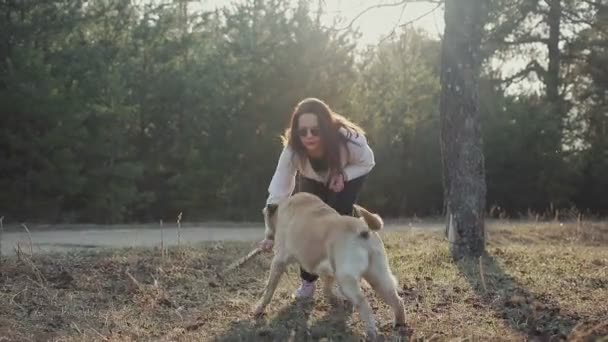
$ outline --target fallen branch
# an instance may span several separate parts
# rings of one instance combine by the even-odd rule
[[[81,335],[83,335],[83,333],[80,329],[76,323],[77,322],[72,322],[71,324],[74,329]]]
[[[221,272],[216,272],[216,275],[218,279],[223,279],[224,275],[233,270],[241,266],[262,252],[262,249],[258,248],[256,248],[249,253],[245,256],[240,258],[228,266],[220,273]]]
[[[94,332],[105,341],[109,341],[109,338],[103,335],[97,330],[90,325],[85,323],[86,326]]]
[[[130,281],[131,285],[138,290],[141,290],[142,288],[141,284],[132,276],[128,270],[125,271],[125,272]]]

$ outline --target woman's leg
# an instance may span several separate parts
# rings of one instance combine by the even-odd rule
[[[326,202],[329,192],[328,188],[324,184],[314,180],[304,177],[299,177],[299,183],[294,192],[295,193],[301,192],[305,192],[313,194],[319,197],[322,201]]]
[[[365,181],[366,176],[361,176],[345,183],[344,187],[342,191],[338,193],[332,193],[329,195],[328,204],[342,215],[349,215],[354,216],[353,207],[357,200],[361,189]]]
[[[304,178],[300,179],[302,180],[300,191],[309,192],[315,194],[339,213],[343,215],[354,215],[353,209],[353,205],[356,201],[365,180],[365,176],[346,182],[342,191],[338,193],[333,193],[324,185],[318,182]],[[300,267],[300,275],[302,280],[302,284],[297,290],[295,294],[296,298],[308,298],[314,296],[315,286],[315,282],[318,278],[318,275],[312,274]]]
[[[321,183],[304,177],[299,178],[300,183],[298,188],[295,192],[306,192],[314,194],[319,197],[319,198],[326,203],[329,191],[325,185]],[[295,294],[295,296],[299,298],[306,297],[311,297],[314,293],[315,288],[314,283],[318,278],[318,275],[313,274],[308,272],[301,267],[300,268],[300,275],[302,280],[303,280],[302,284]]]

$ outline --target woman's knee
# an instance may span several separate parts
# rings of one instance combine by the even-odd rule
[[[334,208],[340,215],[353,215],[353,203],[341,203],[337,202]]]
[[[347,182],[345,185],[343,190],[339,193],[335,194],[335,202],[333,203],[333,207],[339,214],[344,215],[354,215],[353,205],[357,200],[362,187],[366,177],[363,176]]]
[[[310,282],[315,281],[319,278],[319,276],[315,274],[311,273],[308,272],[301,267],[300,268],[300,274],[301,278],[305,280]]]

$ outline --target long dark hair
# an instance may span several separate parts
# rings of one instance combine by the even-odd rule
[[[311,113],[316,115],[318,119],[320,131],[320,137],[325,149],[325,157],[328,161],[330,174],[338,174],[343,172],[340,160],[340,145],[345,145],[353,134],[365,134],[363,129],[340,114],[333,112],[329,106],[321,100],[316,98],[306,98],[298,103],[295,107],[291,116],[290,125],[285,131],[282,137],[283,145],[290,145],[302,161],[306,158],[306,150],[297,134],[293,134],[298,131],[298,124],[300,115],[307,113]],[[347,131],[346,135],[341,134],[338,130],[344,127]]]

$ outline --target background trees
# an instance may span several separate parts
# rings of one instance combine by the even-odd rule
[[[214,12],[189,12],[182,2],[156,2],[152,4],[109,0],[81,1],[58,0],[54,1],[0,1],[0,131],[0,207],[7,221],[34,220],[49,222],[97,222],[154,221],[184,212],[184,220],[213,219],[257,219],[280,148],[278,136],[287,123],[289,112],[298,100],[309,95],[323,98],[338,111],[362,124],[376,153],[377,163],[360,201],[385,215],[436,215],[444,211],[439,138],[440,42],[412,29],[399,29],[395,37],[365,51],[355,50],[357,32],[322,26],[316,9],[300,1],[296,7],[286,0],[249,1]],[[608,166],[608,142],[606,46],[607,8],[603,2],[584,0],[558,1],[491,1],[481,42],[480,115],[486,170],[488,208],[499,206],[509,216],[569,207],[605,214]],[[509,73],[500,72],[501,62],[515,57],[527,59],[521,68]],[[539,92],[517,91],[517,84],[537,82]]]

